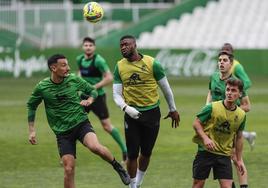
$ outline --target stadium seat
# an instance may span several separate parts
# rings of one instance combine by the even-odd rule
[[[268,1],[264,0],[232,0],[231,4],[229,0],[222,0],[218,1],[209,1],[206,7],[196,7],[193,12],[184,14],[178,19],[173,19],[167,22],[166,26],[156,26],[152,32],[146,32],[146,35],[141,34],[138,40],[140,47],[147,48],[147,47],[154,48],[218,48],[225,42],[229,42],[240,48],[268,48],[268,42],[266,42],[268,37],[268,22],[266,21],[268,6]],[[161,43],[160,41],[155,39],[161,39]]]

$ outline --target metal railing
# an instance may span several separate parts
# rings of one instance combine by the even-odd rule
[[[101,4],[105,12],[105,16],[104,20],[96,24],[90,24],[82,19],[82,9],[85,4],[73,4],[66,0],[63,4],[26,4],[21,2],[11,3],[8,5],[0,5],[0,28],[16,33],[22,38],[26,39],[31,42],[36,46],[43,48],[58,46],[71,46],[75,47],[79,45],[83,37],[87,35],[89,36],[98,37],[106,34],[115,29],[119,29],[123,27],[125,22],[121,20],[113,21],[113,13],[117,11],[129,11],[131,15],[131,19],[130,22],[139,22],[142,16],[140,12],[142,10],[160,10],[169,8],[174,4],[165,3],[127,4],[117,4],[103,3]],[[78,12],[81,11],[81,20],[74,20],[74,12]],[[122,14],[122,20],[125,17]]]

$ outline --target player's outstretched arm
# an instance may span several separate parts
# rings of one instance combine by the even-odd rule
[[[164,95],[169,107],[169,112],[167,116],[163,119],[166,119],[170,117],[172,120],[172,127],[175,128],[179,126],[180,118],[179,114],[176,109],[173,93],[171,89],[167,79],[165,75],[163,78],[158,81],[158,84]]]
[[[166,119],[170,117],[172,120],[172,128],[177,128],[179,126],[180,118],[179,113],[176,111],[172,111],[174,112],[169,112],[167,116],[163,118]]]

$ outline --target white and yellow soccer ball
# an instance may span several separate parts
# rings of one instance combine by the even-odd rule
[[[83,9],[83,16],[86,20],[90,22],[95,23],[99,21],[103,18],[104,13],[103,9],[100,4],[99,4],[96,2],[90,2],[86,4]]]

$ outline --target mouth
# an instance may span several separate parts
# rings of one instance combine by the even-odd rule
[[[231,96],[227,96],[227,100],[232,100],[232,97]]]
[[[86,54],[91,54],[92,52],[92,50],[86,50]]]

